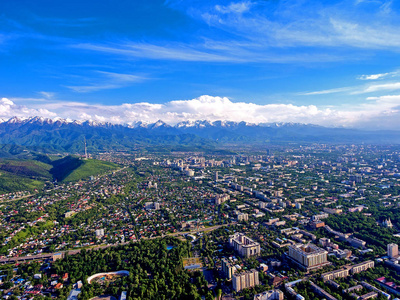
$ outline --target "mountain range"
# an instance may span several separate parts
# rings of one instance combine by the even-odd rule
[[[136,122],[122,125],[95,121],[80,121],[64,119],[49,119],[41,117],[22,118],[14,117],[8,120],[0,120],[0,144],[17,147],[21,146],[42,151],[63,151],[71,153],[82,152],[85,140],[89,151],[104,151],[112,149],[125,150],[143,146],[162,145],[177,145],[203,147],[215,147],[222,144],[260,144],[293,142],[298,143],[383,143],[396,144],[400,143],[400,131],[366,131],[357,129],[337,128],[329,128],[315,125],[295,123],[273,123],[255,124],[244,122],[220,121],[212,121],[201,120],[180,122],[173,126],[160,120],[154,123]]]

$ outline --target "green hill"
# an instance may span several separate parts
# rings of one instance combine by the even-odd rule
[[[118,169],[118,165],[108,162],[92,159],[86,160],[73,156],[69,156],[59,159],[42,155],[33,159],[0,159],[0,194],[16,191],[42,189],[44,185],[45,181],[75,181],[83,179],[87,179],[91,176],[95,176],[107,172]]]
[[[26,177],[16,175],[4,171],[0,171],[0,194],[3,194],[18,191],[34,191],[35,189],[40,190],[44,187],[44,182],[40,180],[31,179]]]
[[[118,165],[108,162],[97,160],[91,159],[87,159],[89,160],[81,160],[82,164],[71,172],[68,176],[63,179],[63,181],[75,181],[88,178],[89,177],[95,175],[97,175],[114,170],[118,168]]]
[[[60,181],[64,181],[72,172],[81,166],[84,162],[83,160],[77,157],[71,156],[67,156],[63,158],[53,161],[52,164],[53,168],[50,171],[51,174],[54,180]]]
[[[71,156],[67,156],[63,158],[52,162],[53,168],[49,171],[52,175],[54,180],[61,181],[75,181],[83,179],[87,179],[88,177],[98,175],[118,168],[118,165],[108,162],[92,159],[85,160],[78,157]]]
[[[52,165],[40,161],[34,160],[14,160],[9,159],[0,161],[0,169],[9,173],[21,176],[39,179],[44,179],[51,180],[52,177],[49,171],[52,167]]]

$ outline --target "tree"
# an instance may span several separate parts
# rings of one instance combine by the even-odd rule
[[[221,298],[222,294],[222,290],[220,287],[215,290],[217,298],[218,298],[218,300]]]

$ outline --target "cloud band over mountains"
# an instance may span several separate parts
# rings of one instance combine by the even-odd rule
[[[400,123],[400,114],[399,109],[400,95],[395,95],[369,98],[367,103],[354,107],[349,106],[321,107],[314,105],[272,104],[262,105],[244,102],[235,102],[225,97],[217,97],[205,95],[189,100],[178,100],[157,104],[145,102],[137,103],[126,103],[119,105],[102,105],[44,99],[28,99],[32,102],[27,104],[27,99],[15,98],[2,98],[0,102],[0,118],[8,119],[14,116],[23,117],[40,116],[54,119],[61,118],[76,120],[90,120],[120,124],[129,124],[139,121],[154,122],[160,119],[169,124],[173,125],[181,121],[194,120],[205,120],[214,121],[218,120],[243,121],[254,123],[292,122],[297,123],[315,124],[330,127],[339,127],[393,129]],[[25,103],[21,106],[18,102]]]

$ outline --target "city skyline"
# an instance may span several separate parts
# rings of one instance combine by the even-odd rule
[[[325,126],[388,129],[395,129],[399,125],[400,71],[395,62],[399,55],[398,4],[391,1],[355,1],[325,1],[317,4],[298,1],[149,1],[144,4],[138,1],[124,2],[116,5],[110,1],[92,2],[72,1],[58,5],[44,1],[5,1],[1,3],[2,19],[0,26],[0,77],[3,84],[0,105],[0,118],[39,116],[125,123],[137,121],[156,122],[159,118],[172,125],[185,120],[226,120],[258,123],[281,122],[309,123]]]

